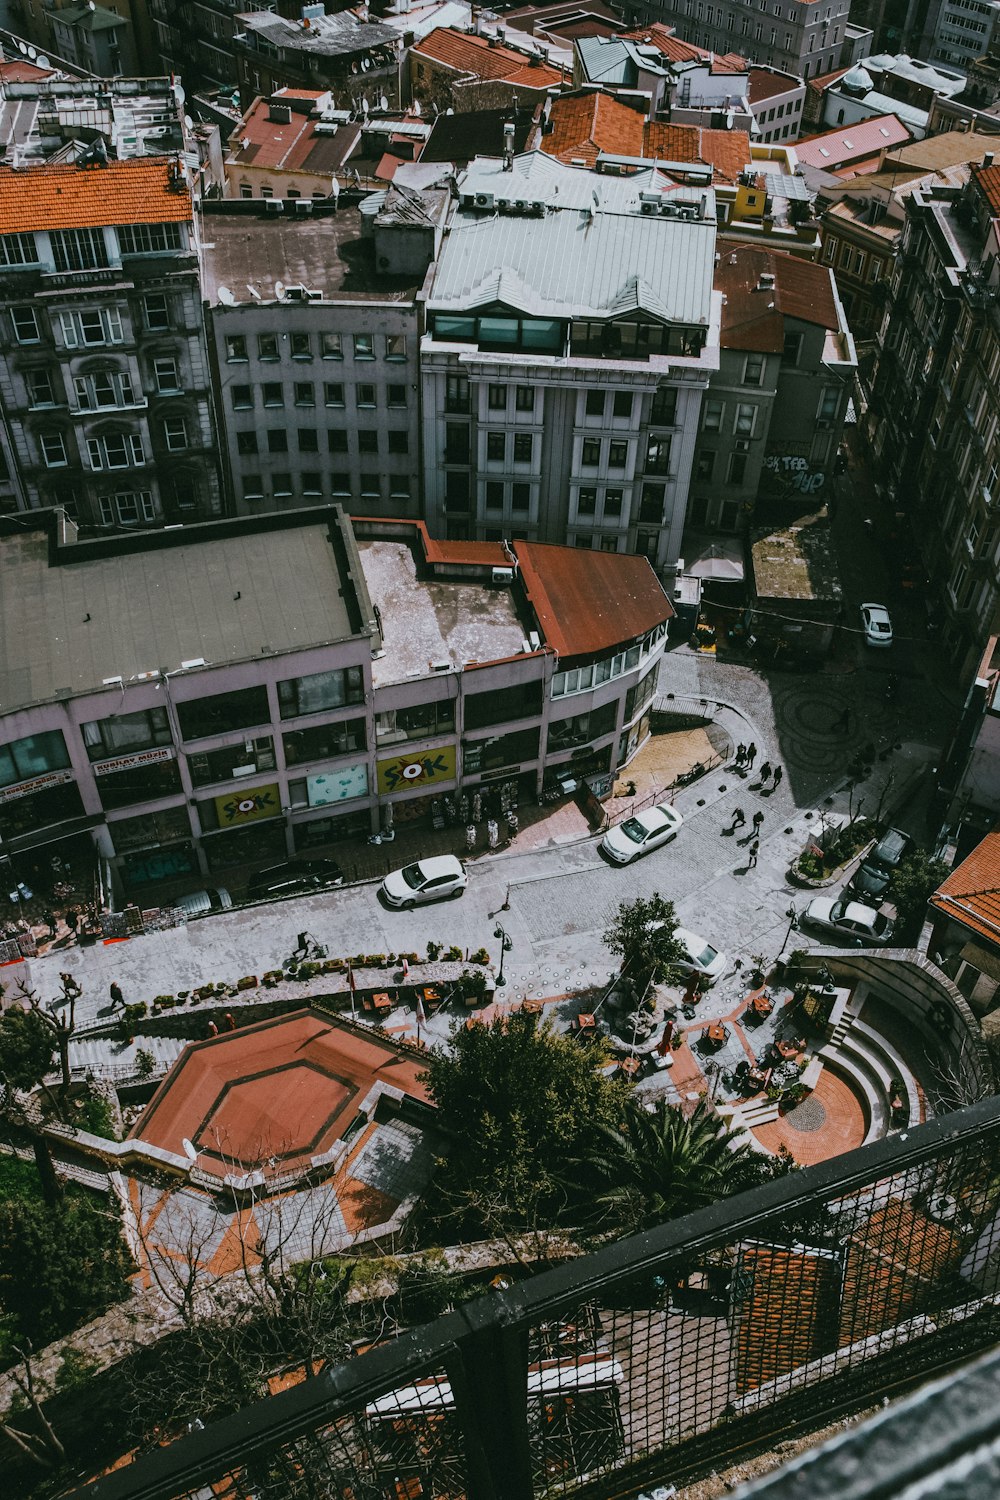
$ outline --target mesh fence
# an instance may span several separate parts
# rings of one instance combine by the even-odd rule
[[[995,1099],[623,1242],[451,1314],[298,1390],[290,1409],[280,1397],[196,1435],[90,1488],[109,1500],[130,1496],[327,1500],[528,1500],[556,1495],[611,1495],[649,1479],[669,1479],[717,1465],[746,1447],[859,1404],[995,1341],[1000,1327],[1000,1099]]]

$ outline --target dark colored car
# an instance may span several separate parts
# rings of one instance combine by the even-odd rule
[[[249,901],[305,894],[343,884],[343,871],[335,861],[322,859],[313,860],[295,859],[256,872],[249,881],[245,897]]]
[[[868,898],[883,899],[891,884],[894,872],[912,846],[913,841],[910,836],[898,829],[889,828],[870,851],[850,883],[850,889]]]

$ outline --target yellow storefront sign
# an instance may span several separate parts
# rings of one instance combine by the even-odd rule
[[[456,746],[451,745],[413,754],[396,755],[377,760],[377,778],[379,795],[385,795],[422,787],[435,787],[454,779],[456,772]]]
[[[277,816],[281,810],[278,783],[255,788],[243,789],[214,798],[219,827],[233,827],[255,820]]]

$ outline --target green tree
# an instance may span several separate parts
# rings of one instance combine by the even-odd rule
[[[929,897],[948,875],[948,868],[941,860],[933,858],[921,849],[914,849],[902,860],[893,875],[892,888],[892,899],[897,911],[899,935],[916,937],[923,922]]]
[[[661,982],[671,976],[672,968],[685,957],[685,949],[674,936],[677,920],[673,903],[654,893],[651,897],[621,903],[612,921],[604,933],[604,942],[610,951],[621,958],[623,971],[627,970],[640,992],[651,982]]]
[[[634,1096],[628,1100],[621,1123],[599,1125],[588,1149],[577,1164],[577,1179],[588,1183],[589,1221],[600,1231],[627,1234],[651,1227],[704,1206],[776,1174],[769,1160],[753,1153],[747,1143],[734,1143],[731,1134],[708,1107],[700,1103],[687,1119],[681,1109],[661,1099],[651,1113]]]
[[[53,1112],[58,1112],[56,1102],[44,1083],[45,1075],[51,1071],[57,1050],[55,1035],[37,1009],[13,1005],[0,1016],[0,1116],[19,1138],[30,1141],[43,1193],[48,1203],[55,1204],[59,1200],[61,1189],[55,1173],[48,1144],[26,1099],[27,1092],[40,1085],[46,1092]]]
[[[459,1215],[464,1230],[504,1235],[555,1226],[565,1205],[569,1161],[580,1155],[595,1126],[620,1119],[629,1085],[603,1077],[598,1066],[605,1053],[596,1045],[583,1046],[522,1011],[456,1032],[450,1052],[433,1052],[424,1075],[439,1112],[440,1127],[451,1138],[435,1184],[448,1212]]]

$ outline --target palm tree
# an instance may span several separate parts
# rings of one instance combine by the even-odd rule
[[[597,1125],[591,1147],[579,1165],[588,1203],[598,1228],[624,1234],[649,1228],[749,1187],[767,1173],[760,1170],[764,1163],[751,1152],[747,1142],[737,1143],[706,1104],[700,1103],[688,1118],[681,1109],[661,1099],[650,1112],[633,1097],[628,1100],[621,1126]]]

